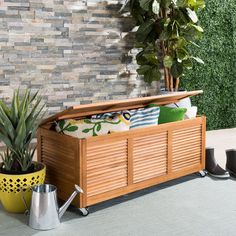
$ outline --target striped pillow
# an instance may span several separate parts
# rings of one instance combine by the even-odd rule
[[[142,108],[135,110],[131,110],[131,116],[130,123],[131,121],[130,129],[135,128],[137,128],[147,126],[157,125],[158,123],[158,119],[160,111],[160,108],[156,106],[154,107]]]

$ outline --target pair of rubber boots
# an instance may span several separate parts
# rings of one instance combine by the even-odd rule
[[[229,178],[231,174],[234,177],[236,177],[236,149],[234,149],[226,150],[226,158],[227,156],[226,165],[226,170],[219,166],[216,161],[214,154],[214,148],[206,148],[206,169],[208,172],[208,174],[214,177],[219,178]]]

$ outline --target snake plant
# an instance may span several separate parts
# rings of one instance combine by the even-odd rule
[[[10,106],[6,104],[0,99],[0,139],[7,147],[7,151],[6,151],[0,155],[3,161],[2,170],[7,171],[12,171],[23,172],[27,171],[32,168],[32,161],[35,150],[30,148],[30,143],[35,136],[37,129],[39,123],[45,112],[44,111],[45,104],[42,104],[42,97],[38,95],[38,91],[32,95],[30,90],[26,90],[21,97],[19,89],[14,92],[12,102]]]

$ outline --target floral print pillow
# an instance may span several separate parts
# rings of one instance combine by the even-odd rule
[[[130,120],[131,116],[129,112],[124,112],[121,114],[117,114],[117,115],[113,117],[109,117],[101,119],[97,119],[93,118],[89,119],[87,118],[79,120],[71,119],[57,121],[56,130],[61,133],[75,137],[80,138],[87,138],[92,136],[96,136],[116,132],[126,131],[129,130],[130,124]]]

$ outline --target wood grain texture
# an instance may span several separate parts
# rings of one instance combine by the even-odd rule
[[[177,171],[193,165],[201,164],[202,148],[202,125],[196,125],[191,127],[174,130],[172,136],[173,136],[172,141],[172,171]]]
[[[69,108],[50,117],[42,121],[41,125],[52,122],[56,120],[64,119],[87,116],[107,112],[118,111],[122,110],[135,109],[139,108],[144,107],[150,103],[154,103],[158,105],[163,105],[178,102],[178,100],[197,95],[202,93],[204,91],[201,90],[197,91],[190,91],[178,92],[174,92],[170,94],[165,94],[161,95],[144,97],[138,98],[124,99],[126,100],[109,101],[100,103],[88,104],[70,107]]]
[[[167,132],[163,132],[158,134],[138,137],[133,139],[133,179],[134,183],[135,183],[166,174],[167,170]]]
[[[39,128],[37,137],[38,139],[38,159],[47,165],[47,181],[57,186],[59,198],[66,200],[74,189],[74,184],[78,184],[84,190],[84,194],[74,200],[73,204],[78,207],[85,207],[160,183],[196,172],[205,168],[205,146],[206,118],[200,116],[193,119],[175,122],[121,132],[98,136],[85,139],[79,139],[65,135],[63,135],[51,130],[48,122],[52,121],[51,118]],[[152,102],[161,104],[176,100],[180,97],[180,93],[178,96],[144,98],[125,101],[110,102],[103,104],[84,105],[72,108],[54,116],[55,120],[65,116],[79,117],[94,112],[94,114],[101,113],[105,111],[115,111],[122,108],[128,108],[133,107],[137,108],[145,106],[147,103]],[[185,93],[181,96],[190,96]]]
[[[78,148],[77,144],[78,140],[70,137],[66,137],[58,134],[53,131],[39,128],[37,137],[39,141],[38,144],[38,160],[42,161],[46,165],[47,169],[46,176],[46,182],[57,186],[58,197],[63,200],[67,200],[70,195],[74,190],[74,183],[79,185],[78,172],[79,172],[76,158],[77,156]],[[73,204],[78,206],[80,205],[79,200],[80,202],[79,195],[73,200]]]
[[[128,141],[126,138],[125,140],[119,141],[106,140],[106,143],[101,143],[97,142],[92,145],[87,146],[87,151],[86,149],[87,157],[87,196],[89,197],[113,190],[114,189],[122,187],[127,186],[128,182]]]

